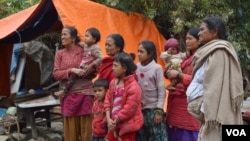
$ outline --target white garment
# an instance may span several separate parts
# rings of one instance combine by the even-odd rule
[[[205,62],[196,72],[192,81],[188,87],[186,92],[187,96],[187,101],[190,102],[198,97],[199,97],[203,95],[203,83],[205,68]],[[202,103],[201,107],[201,111],[204,112],[203,103]]]

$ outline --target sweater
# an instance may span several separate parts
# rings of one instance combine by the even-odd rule
[[[97,98],[97,101],[96,99],[93,105],[93,117],[92,124],[93,136],[96,137],[104,137],[106,134],[107,133],[106,128],[107,128],[106,124],[107,124],[106,122],[104,104],[101,100],[100,102]]]
[[[164,102],[166,95],[166,93],[164,81],[164,77],[162,67],[153,60],[148,65],[144,66],[141,65],[141,63],[138,63],[137,66],[136,74],[137,76],[138,82],[142,90],[142,97],[143,109],[147,109],[145,108],[151,109],[158,108],[163,109]]]

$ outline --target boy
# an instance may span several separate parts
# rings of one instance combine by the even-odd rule
[[[95,99],[93,106],[93,115],[94,115],[92,123],[92,128],[93,134],[92,141],[104,141],[107,131],[106,116],[104,107],[104,103],[105,95],[109,87],[109,84],[107,80],[103,79],[98,79],[94,82],[93,86]]]

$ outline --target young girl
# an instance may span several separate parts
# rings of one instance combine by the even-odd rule
[[[106,111],[106,115],[108,126],[108,132],[107,137],[108,141],[135,141],[136,132],[142,127],[143,123],[143,116],[141,112],[141,95],[142,93],[140,87],[137,82],[135,78],[134,72],[136,68],[132,58],[129,54],[125,53],[119,53],[114,56],[113,66],[113,70],[115,77],[110,83],[108,91],[105,98],[104,105]]]
[[[164,118],[163,107],[166,94],[164,83],[164,77],[162,67],[158,64],[156,62],[157,55],[156,54],[156,49],[154,43],[150,41],[146,40],[139,43],[138,53],[139,59],[140,62],[137,64],[137,68],[136,73],[138,81],[143,93],[142,98],[142,106],[143,104],[142,110],[144,118],[144,124],[143,126],[138,133],[136,141],[165,141],[167,140],[165,120]]]

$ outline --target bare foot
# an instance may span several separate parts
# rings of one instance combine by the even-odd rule
[[[63,97],[67,94],[63,92],[65,91],[61,90],[56,92],[55,91],[54,95],[59,97]]]

